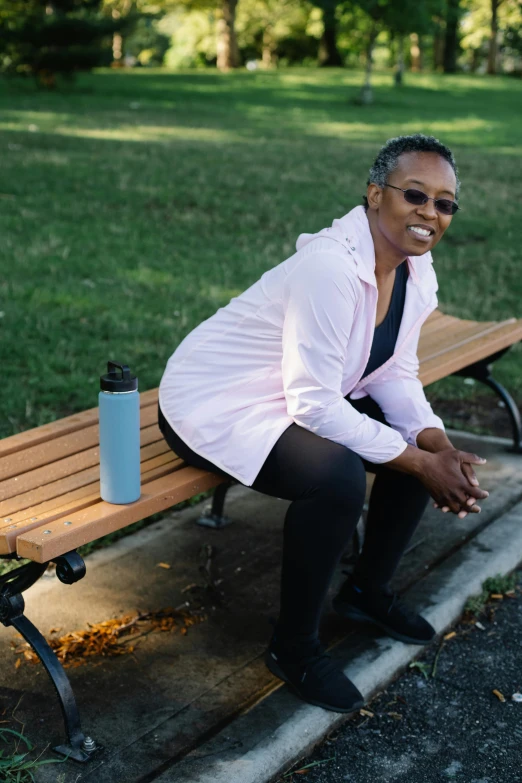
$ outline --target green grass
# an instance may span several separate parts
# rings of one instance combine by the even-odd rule
[[[440,283],[439,299],[447,313],[483,319],[522,315],[522,277],[520,273],[522,127],[516,115],[522,100],[522,82],[513,79],[464,76],[409,75],[402,90],[393,89],[391,74],[376,74],[376,105],[366,108],[353,104],[363,75],[354,71],[293,69],[278,72],[223,74],[212,72],[172,73],[157,71],[101,72],[79,78],[75,89],[39,94],[30,83],[0,82],[1,216],[0,336],[2,347],[2,437],[97,404],[98,380],[108,359],[127,362],[138,375],[141,391],[157,386],[170,353],[190,330],[292,253],[298,233],[318,230],[360,202],[368,169],[380,145],[390,136],[417,131],[433,133],[454,148],[463,181],[462,210],[433,256]],[[497,375],[522,399],[521,351],[517,347],[499,363]],[[437,395],[470,395],[470,388],[455,378],[430,387]]]
[[[516,571],[506,575],[498,574],[485,580],[482,585],[482,589],[480,593],[469,597],[466,602],[464,609],[468,611],[472,614],[478,616],[482,613],[488,601],[491,594],[503,594],[516,588],[518,579]]]
[[[34,774],[38,768],[45,765],[62,763],[66,760],[49,759],[41,760],[41,753],[35,758],[31,752],[35,750],[31,742],[21,733],[10,729],[0,728],[0,782],[5,783],[34,783],[35,779]]]

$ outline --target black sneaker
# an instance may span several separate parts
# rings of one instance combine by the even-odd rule
[[[364,698],[352,681],[347,678],[331,659],[322,645],[318,641],[313,653],[296,661],[286,661],[281,659],[273,649],[273,638],[265,654],[265,662],[270,671],[276,676],[288,684],[298,697],[309,703],[336,712],[347,713],[355,711],[364,705]]]
[[[396,593],[392,592],[388,587],[377,588],[373,587],[365,587],[361,590],[350,574],[332,603],[334,610],[343,618],[375,624],[392,637],[406,643],[415,644],[427,644],[435,637],[436,631],[429,622],[402,602]]]

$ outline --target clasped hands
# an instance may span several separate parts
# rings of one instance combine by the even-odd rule
[[[469,513],[480,513],[481,509],[476,500],[489,497],[488,491],[479,489],[479,482],[473,468],[474,463],[480,465],[485,464],[486,460],[473,453],[465,452],[452,447],[444,449],[432,454],[433,461],[431,474],[430,489],[434,501],[433,508],[440,508],[443,513],[452,512],[463,518]],[[463,475],[465,480],[461,480]]]

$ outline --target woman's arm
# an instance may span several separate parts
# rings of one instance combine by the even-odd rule
[[[455,448],[444,431],[438,428],[432,427],[428,427],[416,435],[416,442],[419,449],[433,453],[441,451],[445,449]]]
[[[419,435],[429,429],[444,433],[444,422],[433,411],[424,391],[422,383],[418,377],[419,363],[417,352],[421,329],[420,325],[400,355],[393,363],[372,381],[365,385],[364,389],[380,406],[389,425],[400,432],[405,441],[413,446],[418,446]]]
[[[351,334],[354,315],[360,294],[357,279],[337,254],[323,251],[305,256],[289,273],[283,284],[282,299],[284,321],[282,332],[282,379],[288,414],[300,426],[349,448],[363,458],[375,463],[385,462],[399,455],[407,445],[401,434],[391,427],[357,411],[343,395],[341,389],[343,374],[348,350],[361,351],[361,346],[351,344]]]

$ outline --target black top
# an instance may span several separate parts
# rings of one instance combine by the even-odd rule
[[[363,374],[363,378],[371,373],[387,361],[393,355],[402,317],[405,299],[408,274],[407,259],[396,268],[396,273],[392,295],[388,311],[383,321],[375,328],[369,360]]]

